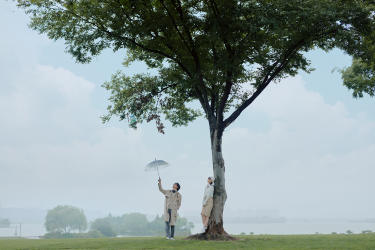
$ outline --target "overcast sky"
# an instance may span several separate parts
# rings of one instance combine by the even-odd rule
[[[60,204],[74,205],[82,208],[118,214],[135,211],[153,214],[162,212],[163,197],[157,190],[157,174],[152,172],[144,172],[144,166],[156,157],[170,162],[173,166],[161,171],[164,187],[168,187],[175,181],[181,182],[183,201],[181,214],[199,213],[206,178],[212,171],[207,122],[202,119],[197,120],[188,127],[172,128],[167,124],[166,135],[159,135],[153,123],[142,125],[136,130],[130,129],[125,122],[112,121],[108,124],[102,124],[100,118],[105,112],[108,94],[100,85],[119,69],[129,74],[147,71],[146,67],[139,62],[126,69],[122,67],[123,52],[115,54],[111,51],[106,51],[88,65],[75,64],[71,56],[65,53],[63,41],[54,42],[27,28],[28,19],[21,11],[17,10],[12,1],[1,1],[0,6],[0,203],[2,207],[30,207],[48,209]],[[342,86],[340,75],[331,71],[336,67],[341,68],[350,65],[351,58],[336,49],[328,54],[321,51],[315,51],[308,54],[316,71],[309,75],[304,73],[271,86],[257,100],[225,133],[223,151],[225,157],[228,195],[227,210],[232,213],[241,210],[274,210],[285,217],[352,218],[375,217],[374,181],[375,129],[375,100],[368,97],[357,100],[353,99],[350,92]]]

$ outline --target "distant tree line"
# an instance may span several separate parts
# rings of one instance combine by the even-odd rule
[[[146,215],[139,213],[130,213],[119,216],[112,216],[110,215],[104,218],[99,218],[92,222],[90,229],[93,231],[98,231],[105,236],[110,237],[119,235],[134,236],[157,236],[164,235],[164,231],[165,225],[163,217],[157,216],[151,221],[148,221]],[[194,226],[193,222],[188,222],[187,218],[183,218],[179,217],[177,221],[176,226],[176,236],[186,236],[191,234],[191,230]]]
[[[10,226],[10,222],[9,219],[6,219],[0,218],[0,228],[6,228]]]
[[[164,235],[164,219],[158,215],[150,222],[145,215],[140,213],[131,213],[120,216],[115,216],[109,215],[103,218],[99,218],[90,223],[89,231],[87,232],[88,225],[86,217],[82,209],[70,206],[58,206],[53,209],[49,210],[46,217],[45,226],[47,233],[44,238],[89,238],[125,236],[155,236]],[[178,218],[176,225],[176,236],[185,236],[191,234],[191,230],[194,226],[192,222],[190,222],[185,218]]]

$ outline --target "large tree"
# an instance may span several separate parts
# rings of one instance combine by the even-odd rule
[[[76,230],[80,232],[86,230],[87,226],[87,222],[86,217],[84,213],[81,209],[71,206],[64,206],[60,205],[48,211],[46,218],[45,223],[46,230],[50,233],[69,233],[73,230]]]
[[[201,115],[207,119],[210,133],[213,169],[216,180],[213,211],[210,218],[208,230],[201,236],[207,238],[226,237],[223,227],[223,210],[227,196],[225,186],[225,170],[222,148],[223,133],[256,99],[270,84],[288,76],[295,76],[300,70],[310,72],[310,63],[305,56],[307,51],[319,48],[327,51],[334,48],[339,48],[353,57],[353,66],[343,71],[344,85],[353,90],[354,96],[361,96],[365,93],[374,95],[374,50],[375,29],[374,14],[375,8],[374,1],[367,0],[179,0],[18,0],[18,4],[31,15],[31,27],[55,40],[60,39],[65,40],[67,50],[79,63],[87,63],[104,49],[110,48],[116,51],[126,49],[125,66],[134,61],[144,61],[152,73],[128,76],[118,72],[103,86],[112,93],[105,122],[113,116],[118,116],[122,120],[131,119],[137,123],[155,121],[159,131],[164,133],[163,119],[170,121],[173,126],[186,125]]]

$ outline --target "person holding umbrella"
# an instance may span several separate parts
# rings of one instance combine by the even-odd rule
[[[210,217],[213,206],[214,185],[214,177],[208,177],[207,184],[205,188],[203,200],[202,205],[202,212],[201,212],[203,227],[203,231],[204,233],[207,229],[209,217]]]
[[[161,193],[165,196],[164,215],[165,222],[166,238],[174,241],[175,225],[177,218],[177,212],[181,205],[182,196],[181,195],[178,191],[180,190],[180,184],[176,182],[176,183],[173,184],[172,190],[166,190],[162,189],[161,180],[159,176],[158,182],[158,186]]]

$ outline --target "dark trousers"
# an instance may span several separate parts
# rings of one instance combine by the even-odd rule
[[[166,233],[166,237],[171,238],[175,237],[174,236],[175,227],[173,224],[172,226],[170,225],[171,215],[171,209],[168,209],[169,219],[170,220],[165,222],[166,224],[166,229],[165,227]]]

